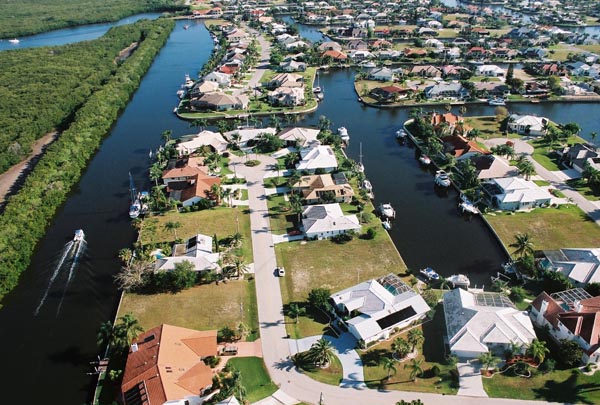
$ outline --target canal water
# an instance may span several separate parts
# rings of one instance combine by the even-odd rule
[[[121,265],[116,257],[119,250],[132,244],[135,235],[128,217],[128,171],[140,186],[146,183],[149,150],[161,145],[160,133],[169,128],[177,136],[192,132],[187,123],[179,120],[171,112],[178,99],[175,94],[186,72],[194,76],[208,58],[212,48],[211,38],[201,23],[195,21],[187,31],[183,29],[184,22],[179,21],[167,44],[157,57],[138,90],[93,159],[66,203],[58,212],[46,235],[39,243],[30,267],[22,276],[20,284],[4,301],[0,316],[0,352],[7,372],[3,373],[4,402],[26,401],[32,403],[80,404],[88,399],[91,378],[84,373],[92,370],[89,363],[97,354],[96,335],[99,325],[113,317],[119,297],[112,280]],[[466,218],[458,215],[456,193],[439,194],[434,191],[432,173],[420,167],[415,158],[415,149],[397,144],[393,134],[408,117],[408,109],[373,109],[358,103],[352,86],[354,74],[349,69],[320,75],[320,83],[325,92],[325,99],[316,112],[301,118],[297,125],[316,125],[320,116],[325,114],[333,123],[333,129],[344,125],[352,135],[348,154],[358,160],[361,142],[366,173],[373,184],[377,202],[391,202],[398,212],[390,234],[410,269],[431,266],[443,274],[466,273],[477,284],[489,284],[489,275],[495,272],[506,258],[500,246],[478,217]],[[594,130],[597,104],[523,105],[523,108],[560,122],[577,121],[588,131]],[[64,268],[54,275],[64,247],[78,227],[86,232],[87,248],[70,279]],[[469,107],[468,115],[493,114],[493,107]],[[46,289],[49,293],[40,307]]]
[[[124,18],[116,22],[110,23],[103,23],[73,27],[61,29],[35,35],[19,38],[19,44],[10,43],[7,39],[0,40],[0,51],[15,49],[22,49],[34,47],[64,45],[98,38],[108,31],[111,27],[123,25],[132,23],[141,19],[157,19],[161,14],[159,13],[143,13]]]
[[[128,172],[132,173],[139,187],[146,182],[149,150],[160,146],[162,130],[173,129],[175,136],[188,133],[188,124],[177,119],[172,111],[178,100],[176,94],[187,72],[195,76],[212,51],[212,41],[203,24],[194,24],[187,30],[182,29],[185,22],[178,22],[165,48],[160,52],[138,90],[92,161],[66,203],[58,212],[46,235],[39,243],[29,269],[22,275],[19,286],[4,299],[0,317],[0,357],[5,371],[2,375],[3,403],[27,403],[80,404],[88,399],[92,378],[85,373],[93,370],[89,363],[97,356],[96,333],[101,323],[112,319],[117,306],[118,294],[112,278],[120,267],[116,252],[133,244],[134,234],[128,214]],[[86,233],[87,248],[69,278],[69,266],[64,266],[53,276],[64,247],[79,227]],[[39,305],[48,289],[44,304]]]

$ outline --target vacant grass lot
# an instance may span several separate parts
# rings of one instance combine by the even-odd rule
[[[174,242],[176,232],[178,238],[185,239],[200,233],[212,236],[216,234],[219,239],[236,234],[239,225],[239,232],[243,235],[242,245],[240,252],[247,262],[252,262],[252,253],[249,216],[244,208],[234,208],[218,207],[212,209],[187,213],[172,211],[161,215],[149,217],[144,220],[140,236],[140,242],[144,244],[164,242]],[[181,223],[181,227],[175,230],[169,230],[164,226],[169,222]]]
[[[424,372],[422,376],[417,378],[414,382],[410,380],[410,370],[403,367],[411,361],[395,362],[396,373],[392,372],[390,379],[386,379],[388,373],[381,364],[381,358],[389,355],[393,340],[386,341],[374,346],[367,350],[359,352],[364,365],[365,382],[370,388],[392,390],[427,392],[450,394],[457,394],[457,380],[450,367],[444,364],[445,355],[444,350],[443,333],[440,331],[445,331],[444,314],[440,303],[432,320],[417,327],[423,331],[425,342],[417,347],[418,353],[416,360],[423,360],[421,367]],[[440,370],[440,374],[436,377],[430,371],[435,364]],[[407,332],[394,336],[407,339]]]
[[[543,400],[560,403],[575,403],[596,404],[600,403],[600,374],[596,373],[592,376],[587,376],[579,373],[575,370],[561,370],[546,374],[537,374],[530,378],[510,377],[498,374],[490,378],[483,378],[484,388],[490,397],[509,398],[528,400]]]
[[[241,382],[246,390],[246,395],[244,399],[252,403],[256,402],[273,394],[278,388],[270,379],[265,366],[263,359],[256,357],[249,357],[245,358],[235,358],[229,359],[228,363],[241,372]]]
[[[494,138],[503,137],[500,127],[500,123],[497,121],[495,116],[475,116],[473,117],[466,117],[465,120],[466,124],[477,130],[481,131],[481,136],[486,139],[490,138]]]
[[[562,206],[558,208],[538,208],[531,212],[510,214],[504,213],[493,215],[486,214],[486,218],[500,237],[503,243],[509,251],[515,250],[508,246],[514,242],[514,236],[518,233],[526,233],[530,235],[536,250],[566,248],[564,247],[583,248],[597,246],[600,239],[600,228],[588,218],[585,213],[575,206]]]
[[[219,329],[225,326],[229,326],[235,330],[242,321],[253,331],[246,340],[255,340],[258,336],[258,318],[256,305],[254,281],[241,280],[224,283],[203,285],[194,287],[176,294],[154,294],[150,295],[126,293],[123,298],[118,315],[121,316],[127,313],[132,313],[140,323],[143,328],[147,330],[163,323],[199,330],[206,330]]]

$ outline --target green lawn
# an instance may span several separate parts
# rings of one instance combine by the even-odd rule
[[[317,381],[330,385],[339,386],[342,380],[343,376],[343,368],[341,363],[338,357],[332,354],[329,366],[325,368],[311,367],[307,366],[301,367],[303,373],[307,375],[311,378]]]
[[[546,143],[543,139],[539,139],[528,142],[534,147],[534,151],[532,155],[533,159],[541,165],[548,170],[552,171],[556,171],[561,170],[560,160],[558,154],[552,150],[547,142]]]
[[[417,360],[423,359],[421,367],[425,373],[414,382],[410,380],[410,370],[403,367],[411,361],[396,362],[396,371],[386,380],[387,372],[381,364],[381,358],[385,356],[389,357],[393,339],[388,340],[374,346],[365,351],[359,352],[364,365],[365,382],[370,388],[379,389],[440,393],[445,394],[456,394],[458,386],[456,372],[444,363],[445,358],[443,336],[441,331],[445,331],[444,315],[441,304],[439,304],[434,317],[431,321],[417,327],[423,331],[425,339],[423,344],[417,346],[418,353]],[[440,370],[440,374],[436,377],[430,371],[435,364]],[[406,332],[393,337],[408,338]]]
[[[537,185],[541,187],[545,186],[549,186],[550,184],[551,183],[545,180],[533,180],[533,182]]]
[[[490,397],[509,398],[528,400],[542,400],[560,403],[575,403],[596,404],[600,403],[600,373],[596,373],[592,376],[587,376],[572,370],[559,370],[547,374],[537,373],[530,378],[510,377],[499,374],[495,375],[491,378],[483,378],[484,388]]]
[[[600,229],[582,210],[575,206],[560,206],[560,208],[538,208],[528,213],[504,213],[485,216],[509,251],[515,250],[508,246],[514,242],[514,238],[517,233],[526,233],[530,235],[536,250],[571,248],[583,248],[597,246],[600,239]]]
[[[285,201],[283,195],[271,195],[267,197],[267,202],[269,210],[271,230],[274,234],[283,234],[287,233],[295,228],[295,224],[297,221],[297,215],[291,210],[289,202]]]
[[[256,304],[255,281],[238,280],[225,283],[201,285],[175,294],[168,293],[160,294],[145,294],[125,293],[119,311],[119,317],[130,312],[137,318],[143,328],[147,330],[163,323],[199,330],[210,330],[228,326],[234,329],[242,322],[248,326],[252,332],[246,340],[255,340],[258,336],[258,318]]]
[[[490,138],[494,138],[503,137],[500,127],[501,124],[497,121],[495,116],[475,116],[473,117],[469,117],[465,119],[466,124],[470,126],[474,129],[478,129],[481,133],[482,137],[486,139]]]
[[[151,243],[170,242],[175,241],[175,232],[166,229],[165,224],[169,222],[179,222],[182,226],[176,230],[178,238],[188,238],[199,233],[211,236],[216,234],[219,239],[235,234],[239,226],[239,232],[243,235],[242,246],[237,253],[244,257],[247,262],[252,262],[252,253],[250,231],[250,220],[245,208],[234,208],[219,207],[211,209],[187,213],[181,213],[173,211],[160,215],[148,217],[144,220],[140,236],[140,240],[143,245]]]
[[[279,388],[271,381],[262,358],[254,357],[247,357],[245,358],[233,358],[229,359],[228,363],[238,370],[240,371],[242,384],[246,390],[246,396],[244,399],[252,403],[256,402],[269,396]]]
[[[592,189],[587,183],[586,179],[579,178],[581,179],[575,179],[567,181],[567,184],[577,190],[581,194],[588,200],[595,201],[600,201],[600,189]]]

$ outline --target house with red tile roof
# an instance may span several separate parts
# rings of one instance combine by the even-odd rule
[[[467,135],[472,128],[464,123],[464,117],[449,112],[442,114],[433,111],[429,117],[430,123],[437,132],[443,132],[449,135]]]
[[[550,334],[557,342],[564,339],[576,342],[583,350],[582,363],[600,363],[600,297],[593,297],[580,287],[570,290],[549,294],[543,292],[531,303],[530,316],[534,324],[540,327],[548,326]]]
[[[449,153],[456,157],[459,160],[470,158],[479,155],[485,155],[490,154],[490,151],[482,148],[475,142],[468,139],[460,135],[454,135],[452,136],[444,136],[442,139],[444,146],[444,152]]]
[[[327,50],[322,54],[321,58],[331,58],[335,61],[344,61],[348,58],[346,54],[340,51],[332,50]]]
[[[191,206],[203,199],[218,200],[218,196],[214,195],[213,190],[214,185],[220,185],[221,181],[220,177],[210,175],[208,167],[203,165],[203,158],[192,157],[187,159],[180,159],[163,172],[162,178],[165,185],[167,185],[167,191],[172,199],[182,202],[183,206]]]
[[[125,367],[121,389],[122,400],[125,405],[132,404],[162,404],[168,401],[187,400],[189,404],[201,404],[200,395],[212,386],[213,370],[202,360],[208,357],[217,355],[217,331],[200,331],[164,324],[151,329],[140,335],[130,349]]]

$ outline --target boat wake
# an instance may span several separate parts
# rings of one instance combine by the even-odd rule
[[[85,249],[86,243],[82,231],[79,235],[76,231],[76,237],[72,240],[65,244],[62,254],[54,270],[43,295],[39,303],[34,312],[34,316],[38,315],[46,300],[55,281],[67,263],[71,263],[69,270],[68,277],[64,288],[62,297],[57,312],[57,316],[60,311],[66,290],[72,278],[74,270],[82,253]]]

